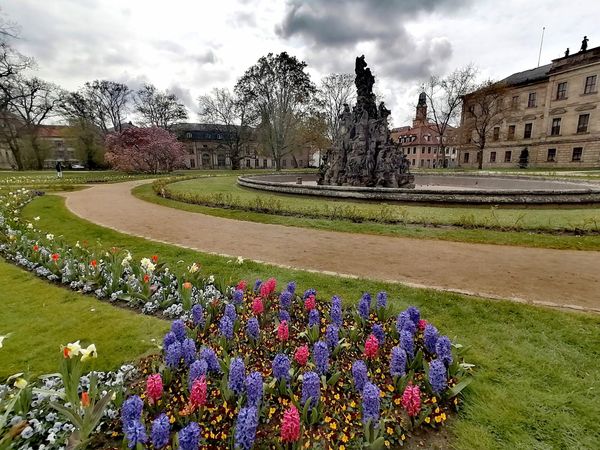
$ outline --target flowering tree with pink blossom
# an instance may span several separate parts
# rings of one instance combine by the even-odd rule
[[[109,134],[105,139],[107,151],[105,157],[110,166],[117,170],[128,172],[141,172],[150,173],[169,172],[183,165],[185,154],[184,146],[176,139],[175,135],[164,129],[157,127],[140,128],[136,127],[129,127],[120,132]]]

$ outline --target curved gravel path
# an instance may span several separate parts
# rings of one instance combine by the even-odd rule
[[[207,252],[254,260],[286,267],[403,283],[412,286],[444,290],[497,299],[502,298],[521,302],[600,312],[600,252],[544,249],[453,242],[343,233],[232,220],[179,210],[145,202],[131,195],[131,188],[149,181],[144,180],[115,184],[96,185],[88,189],[65,193],[67,207],[76,215],[100,225],[129,234]]]

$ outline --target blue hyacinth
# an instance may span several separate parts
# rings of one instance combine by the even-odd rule
[[[186,338],[186,329],[183,320],[177,320],[173,321],[171,326],[171,330],[175,335],[178,341],[181,342]]]
[[[314,288],[310,288],[305,291],[303,295],[303,300],[305,300],[312,295],[316,297],[317,292],[316,291]]]
[[[200,353],[200,357],[206,361],[208,367],[208,371],[215,373],[221,373],[221,368],[218,359],[213,349],[209,347],[202,347]]]
[[[182,355],[182,347],[180,342],[176,341],[167,347],[165,357],[165,362],[168,367],[173,368],[177,368],[180,363]]]
[[[358,308],[358,312],[361,318],[365,320],[369,319],[370,310],[371,306],[371,297],[369,293],[365,293],[359,302]]]
[[[164,336],[163,341],[163,349],[167,349],[171,344],[177,341],[177,338],[175,334],[171,331],[170,331]]]
[[[364,361],[360,360],[356,360],[352,365],[352,370],[353,380],[355,388],[358,392],[362,392],[365,384],[368,380],[367,367]]]
[[[286,290],[281,293],[281,294],[279,298],[281,308],[286,310],[290,308],[291,306],[293,296],[292,292]]]
[[[181,349],[182,357],[186,366],[188,366],[193,363],[196,359],[196,346],[194,340],[186,338],[181,345]]]
[[[446,389],[447,385],[447,373],[446,368],[443,362],[439,359],[435,359],[429,363],[429,371],[428,375],[429,381],[432,387],[433,392],[439,395]]]
[[[288,311],[283,309],[279,311],[279,321],[281,322],[286,321],[289,325],[291,321],[291,317]]]
[[[147,436],[145,428],[140,420],[135,420],[123,426],[123,432],[125,436],[129,448],[133,448],[140,444],[147,442]]]
[[[204,313],[202,305],[198,304],[195,304],[192,308],[192,320],[194,324],[194,326],[197,326],[204,327],[205,323]]]
[[[325,336],[326,341],[328,345],[331,349],[333,349],[338,345],[339,341],[339,330],[337,326],[333,324],[331,324],[327,326]]]
[[[313,356],[317,371],[321,375],[326,374],[329,369],[329,349],[326,343],[322,341],[319,341],[314,344],[313,349]]]
[[[291,293],[294,294],[296,289],[296,282],[294,281],[288,282],[286,290]]]
[[[419,309],[413,306],[409,306],[406,310],[412,322],[416,325],[418,325],[420,318],[420,313]]]
[[[259,339],[260,333],[260,329],[258,320],[254,317],[253,317],[248,320],[246,328],[246,333],[249,338],[255,341]]]
[[[259,407],[262,400],[263,392],[263,378],[261,373],[257,371],[250,373],[246,379],[245,383],[246,387],[247,401],[249,406]]]
[[[122,406],[121,413],[121,421],[124,426],[133,422],[141,420],[141,416],[143,408],[143,402],[141,398],[137,395],[133,395],[126,399]]]
[[[244,392],[245,384],[245,366],[244,362],[242,358],[237,357],[231,359],[230,365],[228,385],[229,389],[230,389],[238,395],[240,395]]]
[[[414,336],[417,330],[417,327],[412,320],[409,320],[405,322],[403,327],[402,330],[406,330],[406,331],[410,332],[411,335]]]
[[[256,293],[258,293],[260,289],[261,283],[262,285],[262,280],[258,279],[255,282],[255,284],[253,290]]]
[[[235,289],[232,296],[232,300],[235,305],[239,305],[243,303],[244,293],[244,291],[240,289]]]
[[[272,368],[274,377],[278,380],[285,379],[283,380],[289,381],[290,377],[289,373],[291,365],[289,358],[285,354],[279,353],[274,357],[272,364]]]
[[[302,384],[302,388],[301,405],[304,405],[310,398],[310,404],[312,408],[317,405],[320,398],[320,380],[318,375],[314,372],[306,372],[303,376]]]
[[[163,413],[157,418],[152,422],[151,436],[151,440],[152,444],[156,449],[160,449],[166,446],[170,443],[170,424],[169,419],[167,415]]]
[[[428,323],[425,328],[424,333],[424,345],[428,352],[432,353],[432,354],[436,352],[436,345],[438,338],[438,331],[436,327]]]
[[[331,301],[330,318],[333,324],[334,324],[339,328],[341,328],[343,323],[342,307],[340,298],[336,296],[333,296]]]
[[[228,304],[225,306],[224,315],[227,316],[231,320],[232,324],[236,322],[237,317],[237,313],[234,305],[232,304]]]
[[[229,340],[233,339],[233,323],[229,317],[227,316],[223,316],[220,320],[219,325],[219,329],[221,333],[225,338]]]
[[[390,375],[393,377],[400,377],[404,376],[406,372],[407,356],[405,350],[398,346],[392,348],[390,360]]]
[[[188,378],[188,388],[191,389],[194,381],[201,378],[202,376],[206,376],[208,369],[207,363],[204,359],[200,359],[193,362],[190,367]]]
[[[385,340],[385,333],[382,325],[380,324],[374,324],[372,327],[372,333],[377,339],[380,346],[384,344]]]
[[[258,424],[258,412],[256,407],[251,406],[249,407],[245,407],[240,410],[236,423],[235,434],[235,448],[239,448],[243,450],[249,450],[253,447],[256,435],[256,431]]]
[[[376,301],[376,305],[377,309],[385,309],[387,306],[387,293],[384,291],[382,291],[377,294]]]
[[[437,339],[436,346],[436,352],[437,356],[445,365],[447,368],[451,364],[453,360],[451,350],[451,343],[450,339],[446,336],[442,336]]]
[[[399,335],[407,322],[411,322],[409,314],[405,311],[404,311],[400,313],[399,314],[396,321],[396,330],[398,334]]]
[[[406,354],[411,358],[415,357],[414,356],[414,343],[413,336],[407,329],[403,329],[400,334],[400,344],[401,348],[405,350]]]
[[[178,435],[179,447],[180,450],[197,450],[199,446],[201,432],[200,427],[196,422],[192,422],[187,426],[179,431]]]
[[[320,324],[320,316],[319,311],[315,308],[309,311],[309,316],[308,327],[317,326]]]
[[[372,424],[376,425],[378,423],[380,415],[380,389],[371,382],[366,382],[362,394],[362,406],[363,418],[362,416],[363,423],[367,423],[370,420]]]

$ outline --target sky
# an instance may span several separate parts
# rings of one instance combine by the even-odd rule
[[[393,126],[407,125],[412,120],[421,82],[433,75],[443,76],[472,62],[477,68],[479,80],[498,79],[537,66],[542,30],[545,26],[541,65],[562,56],[568,46],[573,53],[579,50],[583,36],[589,36],[589,49],[600,45],[600,32],[594,35],[600,13],[600,0],[570,2],[548,0],[173,0],[3,0],[0,4],[0,14],[20,26],[20,38],[12,43],[22,54],[34,57],[37,63],[35,75],[69,90],[78,90],[87,80],[102,79],[124,82],[134,90],[149,82],[177,94],[190,110],[190,121],[197,121],[197,97],[215,88],[233,88],[237,79],[264,54],[285,51],[305,61],[314,83],[331,72],[353,72],[355,57],[363,54],[376,79],[376,90],[391,111]]]

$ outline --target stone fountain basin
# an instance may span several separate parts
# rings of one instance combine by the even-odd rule
[[[318,196],[342,199],[352,199],[378,201],[433,203],[513,204],[575,204],[600,203],[600,185],[583,181],[568,181],[521,176],[430,174],[415,174],[415,188],[377,188],[346,186],[317,186],[317,173],[295,174],[268,174],[239,176],[237,181],[240,186],[266,191],[288,194]],[[302,184],[297,184],[300,177]]]

